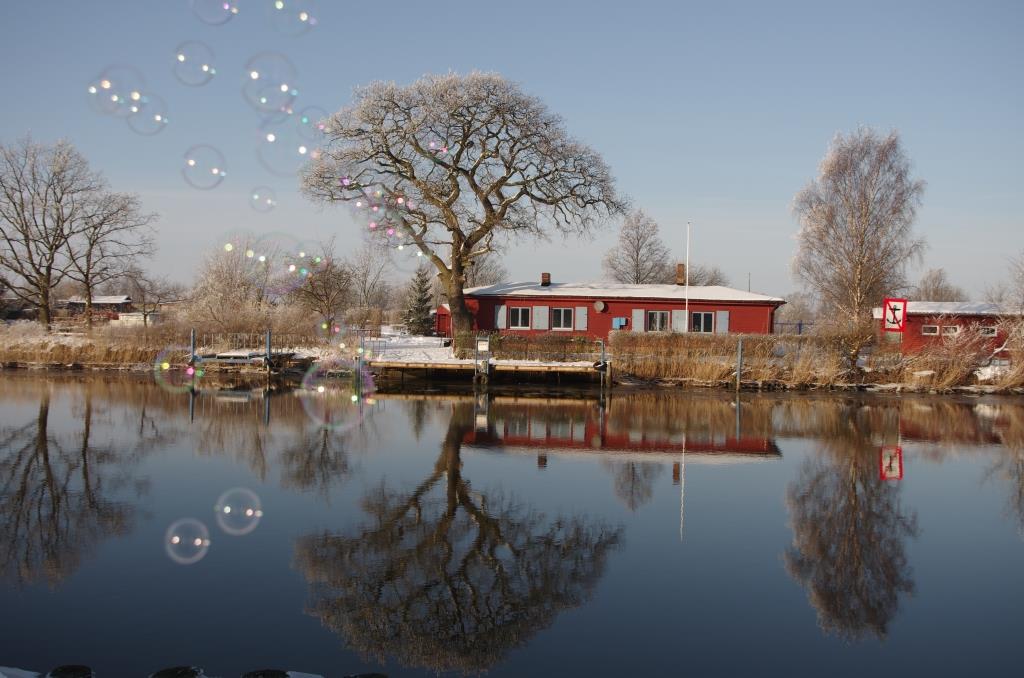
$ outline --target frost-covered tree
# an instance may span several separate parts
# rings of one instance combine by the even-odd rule
[[[657,222],[642,210],[636,210],[627,215],[622,225],[616,246],[607,252],[603,261],[603,267],[607,276],[617,282],[631,284],[664,283],[673,280],[674,271],[671,265],[669,249],[661,239]]]
[[[307,194],[316,201],[347,203],[365,211],[372,232],[417,246],[436,269],[446,289],[456,337],[472,330],[472,317],[463,295],[469,263],[493,250],[496,241],[504,237],[547,237],[554,233],[579,234],[590,231],[602,217],[623,211],[609,169],[598,153],[569,136],[561,119],[535,97],[524,93],[519,86],[495,74],[473,73],[466,75],[428,75],[407,86],[378,81],[356,91],[354,103],[330,117],[325,126],[326,145],[305,172],[304,184]]]
[[[430,267],[423,265],[418,268],[410,282],[407,292],[407,301],[403,321],[408,332],[414,335],[429,335],[433,329],[431,314],[433,308]]]
[[[321,264],[310,270],[310,274],[290,295],[291,299],[329,325],[333,325],[352,295],[352,273],[337,257],[333,239],[320,244]]]
[[[727,276],[719,266],[715,265],[710,265],[698,264],[691,267],[689,278],[689,285],[706,286],[728,286],[730,282]],[[674,282],[674,276],[671,280],[667,279],[663,282]]]
[[[913,299],[920,301],[966,301],[968,297],[965,291],[950,281],[945,270],[941,268],[934,268],[925,272],[913,290]]]
[[[795,196],[793,210],[800,224],[797,253],[793,265],[796,276],[818,297],[825,308],[852,322],[870,319],[871,310],[887,294],[904,287],[906,264],[920,256],[926,245],[913,233],[912,226],[925,186],[924,182],[911,178],[909,162],[896,131],[883,136],[871,129],[862,127],[849,135],[836,134],[820,167],[818,176]]]

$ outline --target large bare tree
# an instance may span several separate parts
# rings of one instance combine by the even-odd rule
[[[913,290],[914,299],[920,301],[967,301],[967,294],[963,289],[955,285],[950,281],[946,272],[943,268],[934,268],[925,272]]]
[[[140,214],[136,197],[110,192],[103,176],[91,170],[85,158],[68,142],[60,141],[51,146],[35,143],[29,136],[9,145],[0,145],[0,267],[8,273],[6,287],[20,300],[38,306],[40,323],[49,325],[52,315],[52,290],[81,259],[81,249],[69,247],[72,240],[92,230],[94,242],[103,244],[108,251],[117,250],[111,243],[133,229],[143,227],[153,216]],[[93,249],[90,279],[106,265],[98,263],[106,258]]]
[[[883,136],[871,129],[862,127],[849,135],[836,134],[820,167],[818,176],[795,196],[793,210],[800,223],[797,254],[793,263],[794,272],[828,309],[849,320],[862,320],[870,317],[871,310],[886,294],[906,286],[905,271],[908,262],[919,257],[924,248],[924,241],[913,234],[912,226],[925,186],[924,182],[910,177],[910,163],[895,131]]]
[[[603,261],[603,267],[607,276],[617,282],[631,284],[662,283],[671,281],[674,273],[670,260],[670,250],[661,239],[657,222],[643,211],[638,209],[627,215],[622,225],[616,246],[607,252]]]
[[[546,237],[552,233],[581,234],[590,230],[603,216],[623,211],[608,167],[598,153],[569,136],[561,120],[538,99],[523,92],[519,86],[495,74],[473,73],[466,75],[428,75],[407,86],[378,81],[355,92],[355,102],[329,118],[325,132],[328,141],[317,159],[307,168],[303,183],[309,196],[318,201],[351,203],[368,211],[376,232],[416,245],[434,265],[446,289],[456,335],[472,330],[472,317],[463,295],[469,263],[493,250],[496,239],[519,236]]]

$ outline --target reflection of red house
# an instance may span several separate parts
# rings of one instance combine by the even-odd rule
[[[1003,344],[1006,338],[998,326],[1001,321],[1014,318],[1019,319],[1022,314],[1018,312],[1011,312],[995,304],[979,302],[935,302],[909,301],[907,305],[905,329],[900,339],[902,352],[915,353],[928,346],[954,337],[970,328],[977,328],[979,332],[990,337],[989,343],[993,350]],[[874,308],[874,319],[881,320],[881,308]]]
[[[499,283],[495,285],[466,289],[465,295],[474,317],[474,330],[517,335],[562,334],[604,339],[615,329],[637,332],[658,331],[686,331],[721,334],[728,333],[766,334],[772,332],[774,311],[785,303],[783,299],[721,286],[687,286],[683,284],[656,284],[634,285],[611,283],[551,283],[549,274],[544,274],[540,282]],[[451,335],[450,309],[443,304],[437,311],[435,326],[439,334]]]

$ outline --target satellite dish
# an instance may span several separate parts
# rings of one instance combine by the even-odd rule
[[[605,311],[607,307],[605,302],[599,300],[594,302],[593,307],[597,312],[601,312]]]

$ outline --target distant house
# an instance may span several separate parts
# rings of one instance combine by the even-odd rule
[[[123,312],[129,312],[133,310],[132,300],[130,296],[126,295],[110,295],[108,296],[94,296],[92,299],[92,308],[94,313],[102,313],[115,314]],[[84,313],[86,308],[86,299],[80,296],[76,296],[65,300],[66,307],[71,315],[76,315]]]
[[[13,296],[5,296],[0,299],[0,320],[35,320],[38,316],[38,310],[36,306]]]
[[[1009,310],[996,304],[981,302],[946,302],[908,301],[904,331],[900,337],[901,349],[904,353],[915,353],[946,338],[954,337],[970,328],[976,328],[981,335],[989,338],[992,350],[1002,346],[1006,339],[998,326],[1003,320],[1022,317],[1022,313]],[[872,315],[879,322],[882,318],[882,307],[875,307]]]
[[[786,302],[781,298],[720,286],[690,286],[680,284],[552,283],[549,274],[543,273],[539,282],[502,283],[465,290],[466,303],[474,317],[474,330],[524,335],[557,334],[561,333],[605,340],[611,331],[652,332],[667,331],[723,334],[730,333],[768,334],[772,332],[775,310]],[[451,336],[451,311],[445,303],[436,310],[435,327],[438,335]]]

